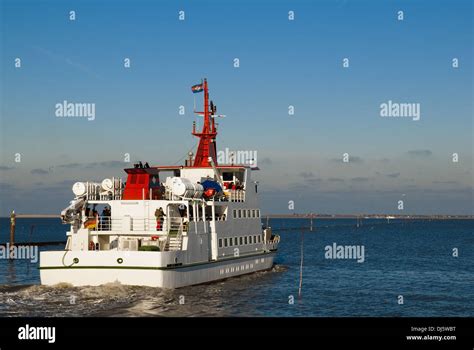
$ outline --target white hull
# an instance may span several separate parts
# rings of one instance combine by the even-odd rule
[[[241,257],[229,258],[216,261],[199,263],[173,267],[160,267],[159,256],[152,257],[160,253],[145,252],[130,252],[125,255],[121,252],[75,252],[74,256],[79,258],[79,263],[71,266],[71,252],[67,253],[68,257],[63,259],[65,251],[41,252],[42,265],[40,269],[41,283],[45,285],[54,285],[60,283],[68,283],[74,286],[81,286],[90,285],[94,286],[109,283],[120,283],[126,285],[134,285],[166,288],[170,289],[210,282],[269,269],[273,266],[273,262],[276,252],[263,252]],[[104,259],[113,263],[105,265],[96,265],[100,258],[103,264]],[[116,261],[122,257],[123,261],[119,266]],[[149,265],[152,260],[158,263],[154,266]]]

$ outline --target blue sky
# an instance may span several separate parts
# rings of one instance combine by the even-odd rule
[[[189,87],[207,76],[212,98],[226,118],[219,121],[218,149],[256,150],[261,171],[255,174],[262,186],[262,208],[264,212],[288,213],[288,201],[294,200],[296,212],[337,213],[474,213],[473,204],[472,1],[275,1],[22,1],[0,0],[1,44],[0,216],[14,209],[20,212],[58,213],[72,196],[70,186],[75,181],[123,175],[123,154],[158,165],[175,164],[197,143],[191,135],[193,96]],[[56,118],[55,105],[64,101],[96,103],[96,118],[92,122],[82,118]],[[421,118],[418,122],[407,118],[380,118],[380,104],[389,101],[421,104]],[[404,212],[397,211],[397,201],[405,200]],[[123,58],[131,58],[131,68],[123,68]],[[348,153],[353,161],[342,163],[342,153]],[[342,58],[350,59],[350,68],[342,68]],[[185,116],[177,114],[180,104],[186,107]],[[459,58],[459,68],[452,68],[452,58]],[[295,116],[288,115],[288,105],[295,106]],[[459,163],[452,163],[452,153],[459,153]],[[70,10],[76,11],[76,21],[69,21]],[[185,11],[185,21],[178,21],[179,10]],[[288,21],[289,10],[295,11],[295,21]],[[404,21],[397,21],[398,10],[404,11]],[[233,68],[233,58],[240,59],[240,68]],[[15,68],[15,58],[21,58],[22,68]],[[16,153],[21,154],[21,162],[15,162]]]

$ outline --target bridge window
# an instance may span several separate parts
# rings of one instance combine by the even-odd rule
[[[225,181],[232,181],[234,180],[233,175],[233,173],[231,172],[223,172],[222,177],[224,182]]]

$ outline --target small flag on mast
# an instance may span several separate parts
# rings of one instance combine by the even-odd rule
[[[193,93],[198,93],[203,91],[204,89],[204,85],[202,82],[201,84],[193,85],[191,88]]]

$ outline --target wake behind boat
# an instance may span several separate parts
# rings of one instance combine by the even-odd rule
[[[252,167],[244,164],[218,164],[216,153],[216,107],[209,99],[207,79],[191,88],[193,92],[204,92],[204,111],[195,113],[203,117],[203,129],[198,133],[194,124],[192,134],[200,139],[196,154],[191,153],[183,166],[152,166],[139,162],[132,168],[124,169],[127,174],[126,183],[119,178],[104,179],[101,183],[89,182],[76,182],[72,189],[75,197],[61,215],[63,223],[70,225],[65,249],[60,251],[46,251],[40,253],[40,275],[42,284],[49,285],[69,283],[75,286],[94,285],[116,282],[128,285],[138,285],[168,288],[175,288],[209,282],[272,268],[280,237],[272,234],[270,227],[262,229],[258,199],[258,184],[251,179]]]

